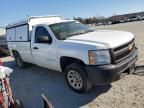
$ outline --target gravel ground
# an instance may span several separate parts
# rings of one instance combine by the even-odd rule
[[[43,105],[41,95],[43,93],[46,95],[55,107],[56,108],[79,108],[77,107],[86,108],[144,108],[144,76],[134,75],[128,75],[124,78],[118,81],[111,84],[112,85],[100,86],[95,86],[88,92],[84,94],[77,94],[70,90],[66,84],[63,76],[62,73],[57,72],[39,67],[35,66],[34,65],[24,70],[17,68],[16,64],[15,63],[11,57],[5,57],[7,58],[2,58],[3,61],[5,66],[11,67],[14,71],[10,78],[10,81],[13,93],[15,97],[20,99],[23,101],[25,108],[43,108]],[[136,42],[139,49],[139,59],[137,63],[137,65],[138,65],[142,66],[144,62],[144,36],[143,38],[144,32],[144,21],[139,21],[141,22],[136,22],[121,24],[106,26],[101,26],[94,28],[97,29],[105,29],[122,30],[131,32],[135,34],[136,38]]]

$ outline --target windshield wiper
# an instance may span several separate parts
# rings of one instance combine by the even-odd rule
[[[87,31],[76,33],[69,34],[68,36],[71,36],[83,34],[91,32],[93,32],[93,30],[89,30]]]
[[[72,36],[76,35],[85,34],[83,32],[81,33],[76,33],[70,34],[67,36]]]
[[[85,31],[84,33],[94,32],[94,30],[87,30],[89,31]]]

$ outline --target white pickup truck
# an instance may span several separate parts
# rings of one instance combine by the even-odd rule
[[[101,84],[109,84],[114,81],[116,81],[120,79],[133,70],[138,57],[137,58],[138,53],[137,49],[135,45],[134,35],[128,32],[108,30],[93,30],[77,21],[73,20],[66,20],[58,16],[46,16],[44,17],[29,17],[28,19],[24,20],[11,24],[6,27],[7,35],[8,47],[11,54],[14,58],[19,68],[24,68],[28,62],[29,63],[35,64],[39,66],[58,71],[63,72],[67,82],[70,87],[73,90],[79,93],[83,93],[89,89],[92,85]]]

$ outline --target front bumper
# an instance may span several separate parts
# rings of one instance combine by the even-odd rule
[[[86,69],[88,76],[88,80],[93,84],[108,84],[112,82],[116,81],[122,78],[129,73],[128,72],[127,70],[133,65],[134,65],[138,58],[138,52],[137,48],[136,48],[133,54],[129,57],[123,61],[117,64],[113,65],[114,64],[99,66],[94,66],[88,65],[87,64]]]

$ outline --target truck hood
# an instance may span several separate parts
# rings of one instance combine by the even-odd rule
[[[109,48],[114,48],[122,45],[130,41],[134,38],[134,35],[132,33],[120,31],[108,30],[97,30],[93,32],[91,32],[84,34],[73,36],[69,38],[67,38],[67,41],[78,42],[84,42],[82,43],[87,42],[92,43],[99,44],[103,45]]]

